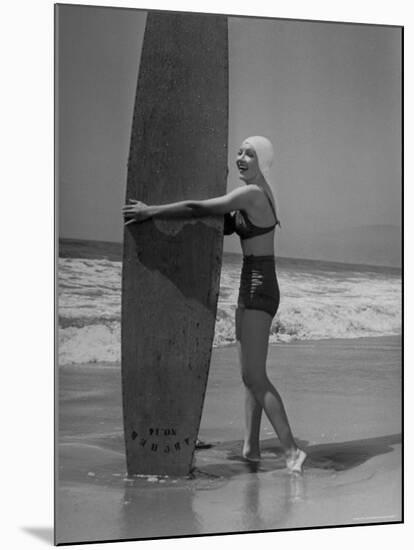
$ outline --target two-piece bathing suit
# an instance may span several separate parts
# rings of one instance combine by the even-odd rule
[[[280,298],[279,289],[275,267],[275,257],[271,255],[255,256],[257,255],[245,255],[243,259],[238,300],[238,308],[252,309],[265,311],[274,317],[278,309]],[[224,234],[229,235],[235,232],[243,240],[249,239],[272,231],[278,223],[277,221],[272,226],[260,227],[253,224],[243,210],[239,210],[232,214],[225,214],[224,227]],[[277,216],[272,202],[270,198],[266,193],[276,221]]]

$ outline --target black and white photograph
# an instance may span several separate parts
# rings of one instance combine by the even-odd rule
[[[136,8],[58,4],[54,5],[56,295],[55,364],[55,539],[56,545],[401,523],[403,519],[402,411],[403,263],[402,229],[403,211],[403,26],[141,9],[138,1]]]

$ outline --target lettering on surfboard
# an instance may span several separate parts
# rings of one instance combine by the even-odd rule
[[[134,430],[132,431],[131,435],[132,441],[138,439],[138,444],[142,447],[152,452],[162,452],[167,454],[171,452],[178,452],[190,444],[190,438],[186,437],[182,439],[176,439],[177,433],[174,428],[149,428],[146,434],[141,436]],[[163,437],[174,437],[174,440],[167,443],[159,439]],[[154,441],[154,437],[158,438]]]

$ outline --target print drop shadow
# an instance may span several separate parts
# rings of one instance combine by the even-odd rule
[[[219,230],[201,222],[186,224],[175,234],[170,234],[160,231],[152,219],[141,223],[135,223],[127,226],[127,231],[134,241],[136,256],[139,262],[150,270],[156,270],[178,288],[183,296],[196,300],[206,307],[213,309],[216,301],[210,299],[211,286],[209,281],[203,281],[203,277],[210,279],[211,264],[215,255],[217,262],[220,258],[219,249],[217,245]],[[203,250],[204,254],[198,254],[196,263],[193,255],[195,250]],[[151,248],[143,243],[153,243]]]
[[[308,456],[305,463],[304,469],[313,469],[334,471],[338,472],[352,469],[364,463],[373,457],[393,451],[392,446],[401,443],[401,434],[393,434],[391,435],[343,442],[308,445],[306,441],[297,440],[298,445],[305,450]],[[285,461],[282,449],[276,437],[263,441],[262,446],[262,460],[258,463],[247,462],[241,457],[241,440],[235,440],[217,444],[215,449],[227,452],[226,462],[196,466],[195,473],[202,473],[213,476],[231,477],[249,472],[267,472],[285,469]],[[201,456],[201,450],[196,452]]]
[[[21,530],[51,545],[54,543],[53,536],[54,531],[52,527],[22,527]]]

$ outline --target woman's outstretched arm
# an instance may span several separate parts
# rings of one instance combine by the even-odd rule
[[[159,218],[163,219],[172,218],[186,218],[222,215],[232,211],[241,209],[248,210],[260,194],[260,190],[254,186],[246,186],[237,188],[225,195],[205,200],[189,200],[173,203],[161,205],[148,205],[130,198],[130,204],[123,206],[123,215],[126,220],[125,225],[136,222],[141,222],[151,218]]]

